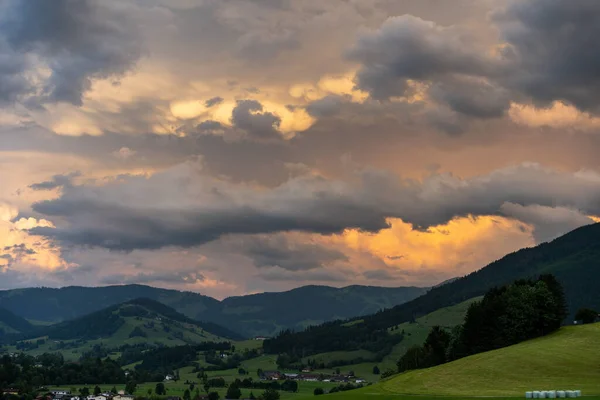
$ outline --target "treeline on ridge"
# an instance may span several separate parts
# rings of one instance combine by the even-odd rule
[[[297,363],[301,358],[325,352],[363,350],[367,350],[376,354],[374,360],[378,360],[390,352],[392,347],[403,339],[403,334],[391,334],[385,329],[372,330],[368,325],[362,324],[342,325],[337,321],[315,326],[311,326],[300,332],[293,332],[289,330],[282,331],[277,337],[263,341],[263,347],[266,354],[279,354],[281,359],[280,366],[287,367]]]
[[[518,280],[511,284],[489,290],[481,301],[477,301],[470,305],[463,324],[449,332],[438,326],[433,327],[423,345],[411,347],[397,363],[398,372],[414,369],[430,367],[471,355],[508,346],[548,334],[559,329],[567,313],[565,296],[560,284],[553,275],[542,275],[536,280]]]

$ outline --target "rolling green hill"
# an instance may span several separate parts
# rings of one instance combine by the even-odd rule
[[[3,308],[0,308],[0,336],[6,334],[10,334],[23,333],[28,332],[34,329],[34,327],[31,323],[24,319]]]
[[[148,299],[135,299],[76,319],[45,327],[39,327],[27,335],[28,339],[20,341],[16,346],[11,346],[9,350],[24,350],[31,355],[38,355],[47,352],[61,352],[66,359],[77,359],[84,353],[92,351],[116,352],[123,345],[175,346],[240,339],[241,335],[212,323],[207,323],[193,320],[158,302]]]
[[[501,349],[478,354],[432,368],[411,371],[398,375],[366,388],[327,397],[352,399],[367,398],[374,395],[387,396],[416,395],[474,397],[476,396],[523,396],[525,391],[538,390],[580,389],[584,395],[600,395],[600,340],[600,323],[590,325],[565,327],[550,335]]]
[[[425,288],[410,287],[388,288],[361,286],[352,286],[340,289],[326,286],[307,286],[281,293],[264,293],[245,296],[231,297],[221,301],[195,293],[155,288],[141,285],[125,285],[102,287],[67,287],[59,289],[47,288],[31,288],[0,291],[0,305],[15,314],[32,321],[56,323],[73,319],[137,298],[148,298],[164,304],[193,319],[213,322],[249,337],[260,335],[271,336],[283,329],[301,329],[308,325],[321,323],[340,318],[348,318],[372,313],[411,300],[425,292]]]
[[[328,321],[369,314],[385,308],[411,300],[426,292],[425,288],[414,287],[390,288],[356,285],[343,288],[336,288],[325,286],[306,286],[284,292],[274,293],[267,293],[227,298],[223,300],[218,314],[207,313],[207,319],[228,327],[239,326],[242,333],[250,337],[261,335],[270,336],[275,334],[284,329],[303,329],[310,325],[315,325]]]

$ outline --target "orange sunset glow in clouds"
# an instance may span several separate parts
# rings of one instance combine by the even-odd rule
[[[511,252],[551,240],[575,228],[600,221],[600,24],[600,2],[555,0],[325,0],[0,0],[0,289],[33,286],[106,285],[135,283],[200,292],[218,298],[249,293],[285,290],[304,285],[430,286],[474,271]]]

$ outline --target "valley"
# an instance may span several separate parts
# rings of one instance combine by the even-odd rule
[[[74,395],[81,393],[123,391],[135,397],[198,399],[215,392],[222,398],[238,391],[241,398],[256,397],[271,387],[284,399],[312,398],[320,390],[332,398],[361,398],[374,395],[381,399],[431,395],[437,397],[469,398],[474,396],[515,397],[528,390],[576,387],[587,395],[600,395],[598,356],[599,323],[571,327],[575,308],[597,307],[597,296],[588,291],[597,285],[595,262],[600,247],[599,224],[580,228],[550,243],[512,253],[474,273],[425,290],[354,287],[339,289],[312,286],[288,292],[254,295],[222,301],[230,310],[206,320],[192,318],[195,304],[215,304],[200,295],[139,286],[96,288],[28,289],[0,293],[0,304],[10,309],[0,309],[2,351],[5,363],[18,363],[36,384],[48,391],[67,391]],[[40,312],[26,311],[25,317],[12,310],[24,310],[49,295],[59,303],[88,290],[112,292],[119,300],[139,291],[157,298],[133,298],[56,324],[46,321],[68,312],[79,313],[93,306],[84,304],[50,310],[45,322]],[[478,330],[502,329],[510,336],[513,323],[526,330],[495,345],[481,347],[472,336]],[[243,328],[247,319],[269,311],[275,316],[269,321],[281,328],[276,335],[246,335],[268,319],[255,320],[254,328]],[[329,306],[320,311],[316,305],[329,299],[333,304],[348,301],[357,313],[379,307],[374,313],[333,318]],[[545,312],[555,328],[538,330],[531,317]],[[84,383],[69,376],[87,376],[86,368],[106,370],[106,377],[90,375]],[[476,316],[487,309],[501,314],[493,325],[485,327],[490,318]],[[28,305],[16,302],[28,290],[36,294]],[[228,321],[223,315],[237,316],[236,324],[221,325],[218,321]],[[444,355],[439,361],[430,360],[439,344]],[[305,298],[308,307],[288,306]],[[210,317],[208,306],[198,313]],[[415,354],[415,360],[406,360],[407,354]],[[585,289],[574,292],[575,283]],[[100,395],[89,400],[107,400]],[[407,300],[400,305],[381,306]],[[306,326],[306,321],[323,321]],[[74,375],[72,368],[84,368]],[[111,302],[104,297],[98,304]]]

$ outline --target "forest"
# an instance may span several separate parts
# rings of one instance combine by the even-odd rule
[[[463,324],[456,327],[453,331],[449,332],[438,326],[432,328],[424,344],[410,348],[397,364],[398,372],[414,369],[430,367],[471,355],[512,345],[527,340],[546,335],[559,329],[567,313],[565,296],[562,287],[553,275],[542,275],[536,280],[519,280],[505,286],[490,289],[481,301],[475,302],[469,307]]]

